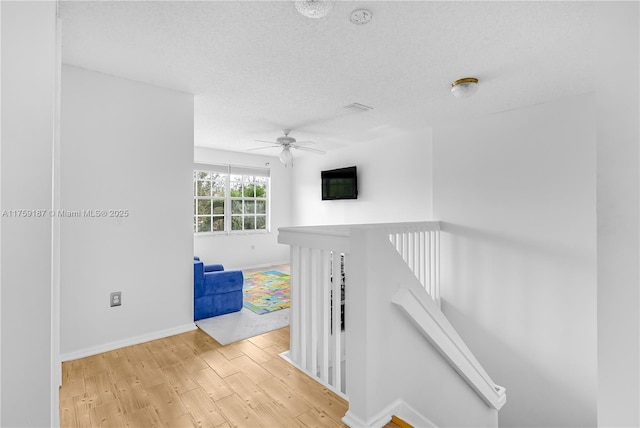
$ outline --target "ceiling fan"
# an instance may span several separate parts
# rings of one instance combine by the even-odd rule
[[[325,154],[324,150],[303,146],[306,144],[316,144],[311,141],[297,141],[294,137],[289,137],[290,129],[282,129],[284,136],[277,138],[275,142],[260,140],[254,140],[254,141],[271,144],[270,146],[260,147],[248,150],[252,151],[255,150],[260,150],[275,147],[283,147],[279,157],[282,163],[288,164],[292,161],[293,157],[290,149],[295,149],[320,154]]]

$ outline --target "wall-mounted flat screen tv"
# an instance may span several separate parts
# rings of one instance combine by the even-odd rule
[[[331,170],[321,171],[322,195],[322,200],[357,199],[358,192],[357,189],[357,171],[356,166],[349,167]]]

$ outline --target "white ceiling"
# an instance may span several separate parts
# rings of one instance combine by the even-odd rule
[[[591,91],[594,83],[593,33],[594,5],[590,2],[337,1],[328,17],[313,20],[298,14],[292,1],[124,1],[62,1],[61,6],[64,63],[195,94],[195,146],[241,151],[265,145],[252,140],[275,140],[284,128],[292,128],[291,136],[301,140],[314,140],[319,148],[329,151],[349,144],[414,135],[440,121],[485,115]],[[460,100],[450,96],[450,82],[469,75],[480,79],[480,89],[474,97]],[[368,8],[374,19],[367,25],[352,25],[348,15],[357,8]],[[374,107],[368,112],[354,113],[342,107],[355,102]],[[277,148],[260,153],[277,155]]]

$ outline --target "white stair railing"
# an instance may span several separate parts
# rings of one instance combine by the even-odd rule
[[[440,294],[440,222],[420,222],[418,223],[405,223],[384,225],[388,232],[390,241],[403,258],[408,267],[412,270],[422,285],[436,303],[441,307]]]
[[[497,412],[507,399],[503,388],[494,384],[447,320],[440,308],[439,254],[440,250],[440,222],[418,222],[410,223],[279,228],[278,242],[289,245],[291,250],[291,296],[290,349],[285,355],[292,363],[328,388],[349,400],[349,410],[343,420],[348,426],[377,427],[386,424],[395,408],[390,403],[402,402],[439,424],[468,425],[497,426]],[[441,394],[442,385],[456,397],[457,404],[464,412],[451,406],[447,395]],[[426,340],[420,340],[411,323],[415,325]],[[410,344],[412,352],[397,352]],[[435,387],[423,389],[424,384]]]
[[[279,229],[279,242],[289,244],[291,249],[291,336],[288,357],[291,362],[336,392],[344,396],[346,392],[346,378],[344,370],[344,358],[346,351],[344,336],[345,287],[349,262],[349,247],[350,231],[354,228],[376,229],[387,233],[391,242],[435,302],[440,305],[439,274],[439,222],[416,222],[412,223],[393,223],[341,226],[322,226]],[[332,280],[340,277],[340,281]]]
[[[348,266],[348,229],[343,227],[280,228],[279,242],[289,244],[291,249],[291,296],[290,349],[287,356],[292,363],[341,396],[346,397],[346,377],[344,371],[345,343],[344,336],[344,290],[346,282]]]

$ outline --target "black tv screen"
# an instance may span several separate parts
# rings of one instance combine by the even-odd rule
[[[357,173],[356,166],[324,171],[321,172],[322,192],[322,200],[356,199],[357,199]]]

